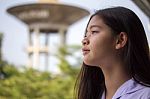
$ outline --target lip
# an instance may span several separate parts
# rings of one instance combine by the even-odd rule
[[[91,51],[87,48],[82,48],[83,55],[85,55],[89,53]]]

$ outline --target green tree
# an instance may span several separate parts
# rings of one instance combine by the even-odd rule
[[[0,33],[0,59],[2,62],[2,45],[3,35],[4,34]]]
[[[0,79],[3,79],[5,75],[5,73],[3,71],[3,67],[5,63],[2,59],[2,45],[3,35],[4,34],[0,33]]]
[[[80,61],[78,60],[76,64],[71,65],[71,64],[67,59],[66,57],[71,56],[73,56],[73,55],[80,47],[76,46],[67,47],[61,47],[56,55],[59,60],[59,62],[58,66],[59,66],[61,70],[61,74],[57,75],[54,75],[48,72],[31,69],[23,68],[21,71],[19,70],[13,65],[6,63],[3,62],[3,71],[6,75],[4,79],[0,79],[0,99],[73,99],[73,93],[75,81],[75,78],[77,74],[79,69]],[[80,58],[74,56],[75,60]],[[73,65],[77,65],[78,63],[78,66],[77,67]]]
[[[59,60],[59,64],[58,65],[61,70],[63,74],[70,75],[68,76],[75,77],[76,76],[79,70],[79,66],[81,65],[81,58],[74,55],[74,53],[78,52],[81,47],[77,45],[72,45],[70,46],[64,46],[60,47],[57,54],[56,55]],[[69,56],[73,57],[76,62],[76,64],[72,64],[68,61],[67,57],[69,57]]]

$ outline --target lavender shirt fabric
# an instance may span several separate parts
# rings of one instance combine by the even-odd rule
[[[132,79],[131,79],[127,81],[122,85],[118,88],[116,92],[112,98],[113,99],[150,99],[150,87],[146,87],[140,84],[139,84]],[[101,99],[105,99],[105,92],[104,92]]]

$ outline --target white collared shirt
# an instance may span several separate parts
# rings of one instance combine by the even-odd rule
[[[113,99],[150,99],[150,87],[147,87],[140,84],[135,81],[136,80],[131,79],[127,81],[119,87],[112,98]],[[105,92],[104,92],[101,99],[105,99]]]

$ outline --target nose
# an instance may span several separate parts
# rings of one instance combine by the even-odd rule
[[[88,45],[89,44],[89,40],[86,38],[85,37],[82,41],[82,45]]]

